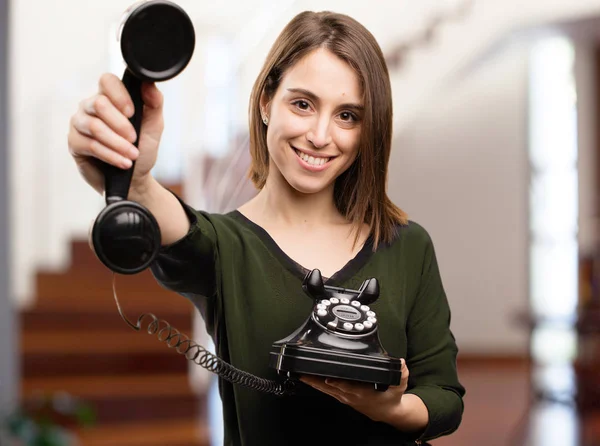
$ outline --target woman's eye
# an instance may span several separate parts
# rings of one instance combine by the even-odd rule
[[[340,115],[340,119],[345,122],[354,122],[358,121],[358,119],[356,115],[350,112],[342,112]]]
[[[299,100],[293,103],[295,106],[301,110],[305,111],[309,109],[310,107],[310,106],[307,101]]]

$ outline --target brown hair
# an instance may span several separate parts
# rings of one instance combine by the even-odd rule
[[[264,187],[269,169],[269,158],[266,139],[266,128],[262,122],[260,100],[263,93],[272,98],[287,70],[309,53],[319,48],[326,48],[350,65],[358,75],[363,94],[364,110],[361,126],[359,153],[354,163],[336,179],[334,190],[334,200],[339,211],[355,226],[357,242],[362,224],[367,224],[373,237],[375,250],[380,242],[391,242],[394,237],[396,224],[406,225],[408,221],[407,215],[392,203],[386,193],[387,175],[392,139],[392,101],[389,73],[381,49],[373,36],[365,27],[349,16],[328,11],[320,12],[305,11],[294,17],[281,32],[271,49],[253,87],[249,106],[250,152],[252,160],[248,176],[259,190]]]

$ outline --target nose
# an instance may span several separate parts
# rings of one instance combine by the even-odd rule
[[[309,130],[306,135],[307,140],[316,148],[322,148],[327,146],[332,142],[332,138],[330,133],[329,124],[329,120],[324,116],[320,119],[316,120],[313,126]]]

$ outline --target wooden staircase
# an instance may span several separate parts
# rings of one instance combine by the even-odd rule
[[[102,265],[90,249],[86,241],[73,241],[72,246],[72,264],[66,273],[38,272],[36,279],[36,305],[21,314],[22,398],[25,404],[32,401],[41,394],[63,392],[82,399],[93,407],[96,415],[94,427],[75,430],[82,446],[208,446],[210,442],[208,427],[205,423],[206,395],[195,394],[189,385],[188,368],[195,365],[154,336],[144,330],[138,332],[129,327],[119,316],[112,292],[112,272]],[[132,276],[117,276],[116,289],[124,314],[134,325],[141,313],[152,313],[185,334],[192,335],[193,307],[185,298],[161,288],[148,270]]]

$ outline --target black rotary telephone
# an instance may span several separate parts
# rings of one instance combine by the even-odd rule
[[[299,375],[306,374],[354,380],[373,384],[375,390],[384,391],[391,385],[400,385],[400,359],[390,357],[383,348],[379,339],[377,315],[368,306],[379,297],[379,285],[375,278],[367,279],[358,290],[340,288],[324,285],[320,270],[313,270],[304,277],[302,288],[314,302],[313,310],[303,325],[286,338],[274,343],[270,353],[270,365],[283,379],[277,381],[264,379],[233,367],[152,314],[141,314],[136,324],[131,323],[123,313],[118,300],[113,275],[113,293],[120,315],[129,326],[139,332],[144,321],[149,319],[146,330],[197,364],[217,374],[226,380],[265,392],[279,395],[292,394]],[[185,68],[193,52],[195,37],[191,20],[180,7],[167,1],[144,1],[130,11],[122,27],[121,46],[123,56],[128,66],[122,79],[134,102],[135,113],[131,120],[138,134],[141,126],[143,107],[140,90],[142,81],[160,81],[172,78]],[[118,274],[135,274],[147,268],[156,259],[161,243],[159,226],[153,215],[144,207],[127,199],[134,167],[124,170],[102,163],[101,167],[105,175],[107,205],[96,218],[91,236],[95,252],[105,266]]]
[[[378,323],[376,314],[368,305],[374,302],[379,296],[379,286],[376,278],[366,279],[358,290],[354,290],[324,285],[320,271],[316,269],[308,273],[303,281],[302,288],[315,302],[312,312],[303,325],[287,337],[274,343],[271,350],[270,365],[277,370],[279,374],[292,378],[302,374],[310,374],[373,383],[376,390],[385,391],[391,385],[398,385],[400,381],[400,360],[389,356],[383,348],[378,335]]]

